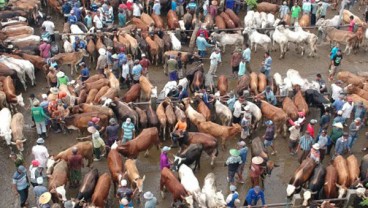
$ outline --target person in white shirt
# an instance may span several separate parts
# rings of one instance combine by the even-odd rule
[[[36,145],[32,147],[32,153],[34,157],[34,159],[38,161],[39,163],[39,167],[43,169],[46,169],[47,165],[47,162],[49,155],[47,148],[43,145],[44,143],[44,139],[42,138],[38,138],[36,142],[37,143]]]
[[[333,100],[337,100],[343,91],[343,90],[341,86],[342,82],[339,80],[338,79],[335,83],[331,84],[331,93],[332,91],[331,97]]]
[[[221,60],[221,56],[220,49],[218,48],[216,48],[214,52],[213,51],[210,57],[210,66],[209,73],[213,74],[215,78],[216,77],[218,76],[216,75],[215,74],[217,70],[218,64],[222,62]]]
[[[101,11],[97,11],[96,14],[93,19],[94,25],[95,23],[96,30],[101,30],[103,27],[103,15],[99,12]]]
[[[239,98],[234,104],[233,121],[233,123],[240,123],[241,119],[241,114],[243,113],[242,108],[242,103],[244,100],[244,98],[240,97]]]
[[[133,16],[139,18],[140,18],[141,14],[141,10],[143,9],[142,5],[138,2],[134,2],[133,5]]]
[[[300,137],[300,125],[296,123],[296,124],[290,127],[289,129],[290,133],[289,140],[289,150],[291,155],[295,155],[297,149],[296,149],[298,145],[298,141]]]
[[[346,101],[342,108],[342,116],[344,120],[345,126],[347,121],[350,118],[354,105],[353,101],[351,97],[347,97],[347,103]]]
[[[129,83],[130,75],[130,68],[128,62],[127,64],[127,60],[124,60],[122,64],[121,82],[121,87],[123,87],[123,84],[127,84],[126,85],[128,89],[130,87]]]
[[[54,32],[55,26],[53,22],[52,23],[51,18],[52,17],[48,16],[46,17],[46,21],[43,22],[42,27],[45,27],[45,29],[50,35],[51,42],[55,41],[55,36]]]

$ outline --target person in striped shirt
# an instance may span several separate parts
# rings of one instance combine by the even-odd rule
[[[314,142],[313,138],[311,136],[309,131],[306,131],[304,135],[300,138],[298,147],[298,151],[300,150],[302,151],[300,155],[299,156],[299,163],[301,163],[308,155]]]

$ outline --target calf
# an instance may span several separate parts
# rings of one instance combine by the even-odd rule
[[[175,160],[174,158],[173,170],[176,171],[178,171],[179,167],[183,164],[190,166],[191,165],[194,163],[195,163],[193,170],[194,172],[198,166],[198,169],[200,169],[200,159],[203,149],[203,145],[201,144],[191,144],[178,156],[174,156]]]
[[[201,191],[198,180],[191,169],[186,165],[184,164],[182,164],[179,169],[179,171],[178,171],[181,184],[183,185],[185,189],[194,199],[198,204],[199,207],[206,207],[206,199],[205,194],[202,194]]]
[[[108,122],[109,116],[103,113],[96,112],[92,112],[90,113],[86,113],[76,114],[66,117],[65,118],[63,124],[67,129],[77,130],[81,133],[79,134],[83,134],[88,127],[88,122],[91,121],[92,117],[96,117],[100,118],[100,120],[99,124],[102,126],[107,126]]]
[[[143,183],[145,179],[145,176],[143,176],[143,178],[140,177],[139,172],[136,165],[136,160],[129,159],[125,161],[125,167],[126,173],[133,189],[134,189],[134,187],[138,188],[140,194],[143,190]]]
[[[95,190],[92,196],[92,200],[91,201],[94,206],[99,207],[105,207],[106,202],[109,192],[110,188],[111,176],[107,173],[103,173],[99,178],[95,187]]]
[[[83,181],[80,187],[77,197],[78,200],[83,200],[81,199],[88,201],[91,199],[92,195],[94,192],[95,188],[98,178],[98,170],[96,169],[92,169],[84,176]]]
[[[165,167],[161,170],[160,185],[161,197],[164,198],[164,188],[168,189],[172,196],[174,202],[183,201],[189,202],[189,204],[193,204],[193,200],[189,201],[190,199],[187,192],[184,187],[175,176],[170,169],[169,169]]]
[[[347,189],[349,186],[350,185],[348,168],[347,163],[345,158],[340,155],[333,160],[333,164],[337,171],[337,184],[336,184],[339,189],[338,192],[338,198],[342,198],[345,193],[346,193]]]

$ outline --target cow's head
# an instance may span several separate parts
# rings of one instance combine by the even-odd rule
[[[0,131],[0,135],[2,138],[3,136],[5,140],[7,144],[7,145],[11,145],[12,133],[11,129],[10,129],[6,131]]]
[[[22,107],[24,107],[25,106],[24,101],[22,94],[21,92],[20,94],[16,96],[17,104],[21,106]]]
[[[206,202],[207,198],[205,194],[201,192],[198,193],[197,191],[195,194],[195,198],[198,203],[198,207],[202,208],[206,208],[207,207]]]
[[[151,97],[153,98],[157,98],[158,95],[157,90],[157,86],[155,86],[151,88]]]
[[[143,183],[145,179],[145,174],[142,178],[138,178],[134,179],[134,184],[135,182],[137,189],[138,187],[139,193],[142,193],[143,191]]]
[[[217,191],[214,197],[215,198],[217,207],[226,207],[226,203],[227,204],[224,198],[224,194],[223,196],[222,191],[218,191],[218,193]]]
[[[336,185],[338,188],[338,198],[342,198],[345,194],[347,192],[347,188],[343,186],[336,184]]]
[[[288,184],[287,189],[286,188],[287,195],[288,197],[292,196],[292,195],[295,191],[296,187],[294,185]]]
[[[185,158],[179,157],[175,155],[174,156],[174,160],[172,168],[173,171],[178,171],[179,168],[182,163],[183,165],[183,162],[187,159]]]
[[[190,195],[185,197],[182,196],[183,199],[188,206],[188,207],[193,208],[194,207],[193,204],[194,202],[193,197],[194,196]]]
[[[303,202],[303,206],[308,206],[308,202],[311,198],[312,193],[310,192],[312,191],[306,190],[303,194],[303,200],[304,198]]]
[[[11,142],[12,145],[15,145],[20,152],[24,151],[24,147],[23,143],[27,140],[25,139],[23,140],[16,140],[16,142]]]
[[[109,98],[106,99],[105,97],[105,99],[101,98],[101,100],[104,100],[103,106],[107,107],[112,106],[114,106],[115,103],[113,103],[113,100]]]
[[[46,173],[47,175],[51,175],[53,171],[54,165],[55,167],[56,161],[54,159],[53,155],[50,155],[50,156],[47,161],[46,167],[47,167]]]
[[[50,191],[51,194],[55,196],[56,196],[57,199],[63,202],[67,201],[66,194],[65,185],[63,185],[55,188],[53,187]]]

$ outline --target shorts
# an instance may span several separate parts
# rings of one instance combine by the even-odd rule
[[[232,171],[228,170],[228,174],[229,182],[232,183],[235,181],[234,179],[236,171]]]
[[[244,170],[245,164],[243,161],[243,163],[239,165],[237,172],[238,173],[242,173]]]
[[[273,145],[273,141],[271,140],[264,140],[264,145],[265,147],[272,146]]]
[[[82,177],[81,176],[81,170],[70,170],[70,180],[73,181],[80,181]]]
[[[298,144],[298,141],[296,140],[292,140],[290,138],[288,144],[289,148],[296,148]]]
[[[233,66],[232,69],[233,74],[234,73],[238,73],[239,69],[239,65],[237,66]]]
[[[339,66],[331,65],[329,72],[330,75],[333,75],[337,73],[338,71]]]

